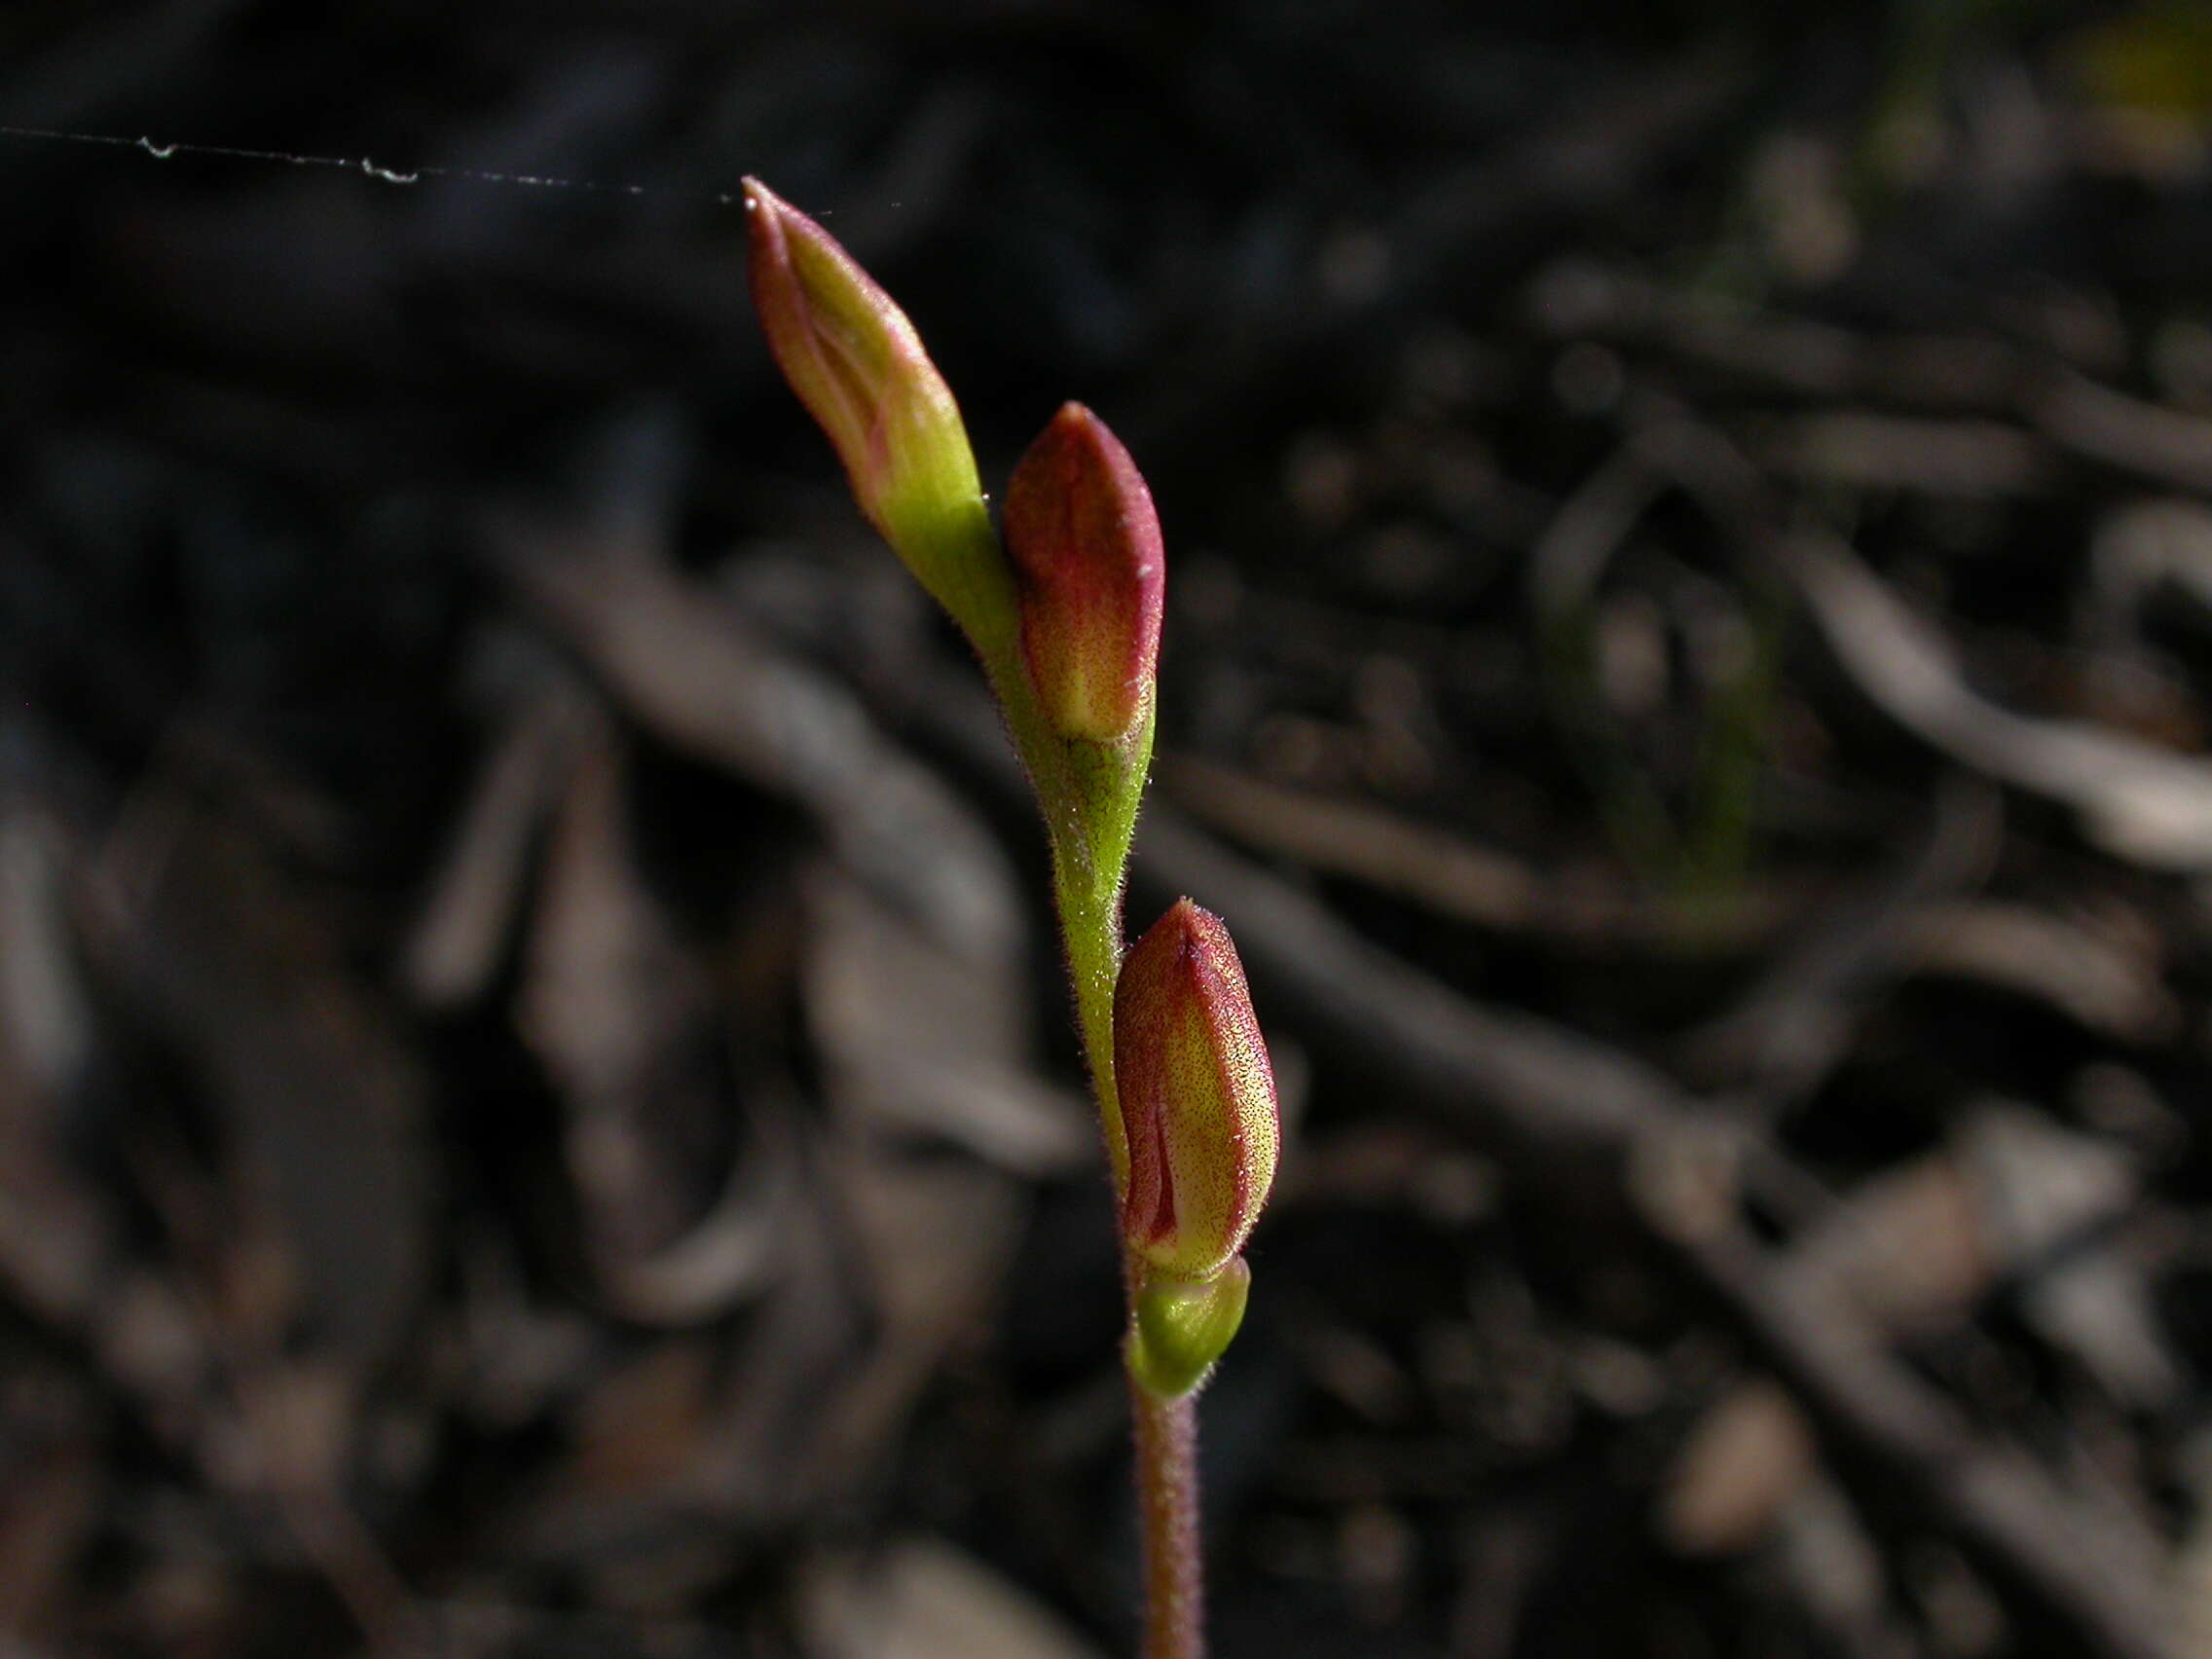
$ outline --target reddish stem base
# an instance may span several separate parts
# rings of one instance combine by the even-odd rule
[[[1198,1480],[1196,1452],[1196,1391],[1162,1399],[1132,1376],[1130,1382],[1146,1603],[1142,1659],[1204,1659],[1203,1580],[1198,1521]]]

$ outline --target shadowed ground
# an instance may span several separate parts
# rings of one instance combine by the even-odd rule
[[[0,20],[0,1655],[741,1655],[1049,1659],[1128,1650],[1134,1572],[1110,1217],[1048,925],[1040,837],[971,663],[845,499],[835,460],[771,371],[745,300],[736,179],[751,171],[829,225],[908,308],[964,405],[990,488],[1065,398],[1096,408],[1152,480],[1168,539],[1160,756],[1131,896],[1137,927],[1187,892],[1235,929],[1286,1093],[1283,1179],[1254,1244],[1250,1321],[1203,1405],[1214,1637],[1219,1657],[2194,1656],[2212,1642],[2212,1236],[2205,1220],[2212,866],[2212,79],[2197,13],[1921,4],[1803,18],[1597,5],[1552,24],[1426,5],[856,6],[275,7],[173,0]]]

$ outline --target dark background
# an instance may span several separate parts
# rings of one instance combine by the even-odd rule
[[[1244,1333],[1203,1404],[1214,1633],[1221,1657],[2195,1655],[2212,1640],[2212,1232],[2205,1223],[2212,770],[2203,757],[2212,642],[2212,18],[2200,6],[1901,0],[1890,6],[941,5],[165,3],[0,13],[0,1654],[1067,1656],[1129,1651],[1134,1575],[1110,1218],[1058,979],[1036,828],[965,656],[847,502],[833,456],[770,369],[742,287],[744,173],[820,216],[907,307],[963,404],[992,486],[1063,398],[1095,407],[1153,480],[1171,557],[1158,769],[1131,902],[1138,927],[1183,891],[1228,917],[1274,1045],[1290,1135]]]

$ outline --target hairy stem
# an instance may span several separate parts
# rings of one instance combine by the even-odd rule
[[[1088,869],[1069,869],[1063,860],[1057,874],[1059,907],[1080,1032],[1090,1074],[1117,1201],[1125,1183],[1127,1160],[1114,1070],[1113,1005],[1123,947],[1118,890],[1101,893]]]
[[[1203,1578],[1199,1537],[1195,1392],[1166,1398],[1148,1386],[1131,1366],[1128,1375],[1144,1590],[1143,1659],[1203,1659]],[[1114,988],[1123,951],[1119,882],[1101,883],[1089,869],[1061,859],[1056,871],[1059,906],[1079,1018],[1110,1157],[1117,1199],[1127,1180],[1127,1161],[1117,1095],[1112,1030]],[[1124,1276],[1133,1341],[1137,1267],[1124,1250]]]
[[[1054,892],[1080,1027],[1119,1206],[1127,1187],[1129,1163],[1115,1074],[1114,1004],[1124,945],[1122,912],[1123,880],[1154,731],[1149,696],[1133,742],[1119,748],[1059,741],[1046,730],[1026,678],[1006,661],[992,671],[1002,708],[1046,814],[1052,852]],[[1164,1397],[1148,1386],[1131,1366],[1128,1373],[1145,1590],[1143,1659],[1203,1659],[1201,1561],[1198,1523],[1195,1394]],[[1124,1244],[1123,1271],[1132,1343],[1140,1274]]]
[[[1168,1398],[1156,1393],[1132,1374],[1130,1380],[1145,1600],[1142,1659],[1203,1659],[1203,1584],[1199,1531],[1195,1391]]]

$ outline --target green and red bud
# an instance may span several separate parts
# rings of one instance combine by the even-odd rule
[[[1058,735],[1103,743],[1121,740],[1140,719],[1154,683],[1163,606],[1164,561],[1161,528],[1149,490],[1124,447],[1091,411],[1073,401],[1063,406],[1018,462],[1007,492],[1002,522],[1019,591],[1022,652],[1041,706]]]
[[[1124,1243],[1150,1279],[1212,1281],[1235,1261],[1262,1208],[1276,1167],[1280,1135],[1276,1096],[1270,1061],[1235,948],[1222,920],[1185,899],[1177,902],[1125,954],[1116,991],[1113,1021],[1116,1079],[1129,1157],[1122,1218]]]
[[[744,186],[749,227],[749,279],[756,311],[782,374],[837,449],[862,511],[980,647],[1004,635],[1012,616],[1011,575],[992,536],[973,452],[955,401],[903,313],[822,226],[749,177]]]

